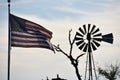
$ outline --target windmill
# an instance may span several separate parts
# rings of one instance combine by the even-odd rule
[[[96,50],[98,50],[96,49],[100,46],[100,42],[103,41],[109,43],[111,43],[112,45],[113,41],[113,34],[111,33],[104,35],[103,36],[101,32],[100,34],[100,29],[98,28],[94,25],[88,24],[89,25],[84,25],[81,27],[80,27],[78,32],[76,32],[75,38],[76,44],[81,51],[82,49],[82,51],[87,53],[86,65],[85,74],[85,80],[86,80],[87,74],[87,69],[89,70],[88,73],[88,80],[93,80],[93,72],[94,70],[94,74],[96,78],[96,80],[97,80],[97,76],[96,74],[94,60],[92,52]]]

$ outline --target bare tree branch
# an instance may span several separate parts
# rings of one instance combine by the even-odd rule
[[[71,34],[72,30],[73,29],[69,30],[69,36],[68,36],[70,47],[70,51],[69,49],[70,52],[68,54],[61,49],[59,45],[55,46],[54,44],[53,46],[56,51],[59,52],[63,53],[71,62],[71,63],[75,69],[75,70],[78,80],[82,80],[79,72],[78,65],[79,61],[78,60],[80,57],[84,55],[85,54],[81,54],[76,58],[74,58],[72,54],[73,46],[73,45],[75,41],[75,38],[76,34],[73,39],[72,41],[71,38]]]
[[[75,59],[77,60],[84,55],[86,54],[84,53],[82,54],[81,54]]]
[[[66,55],[68,54],[64,52],[59,46],[60,45],[55,46],[56,45],[52,45],[56,48],[54,49],[58,52],[61,52],[62,53],[68,57],[70,56]]]
[[[69,40],[70,46],[72,44],[71,37],[71,33],[72,29],[70,30],[69,31]]]
[[[69,30],[69,43],[70,43],[70,45],[73,45],[75,41],[75,37],[74,38],[73,40],[71,40],[71,32],[72,32],[72,29],[71,30]],[[76,35],[75,36],[76,36]]]
[[[69,55],[72,55],[72,51],[73,45],[75,41],[75,36],[73,40],[71,40],[71,34],[72,30],[73,29],[69,30],[69,39],[70,47],[70,51]]]

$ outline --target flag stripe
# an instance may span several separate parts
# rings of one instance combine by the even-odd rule
[[[34,47],[32,46],[37,47],[41,47],[39,46],[48,47],[50,49],[52,49],[48,43],[44,42],[40,43],[30,42],[23,42],[19,41],[21,42],[17,41],[13,41],[12,44],[12,46],[16,46],[20,47],[18,46],[22,47]],[[22,45],[23,45],[24,46],[22,46]]]
[[[27,35],[23,34],[25,35],[21,34],[15,34],[13,33],[11,34],[13,39],[14,36],[18,37],[27,38],[25,37],[30,38],[35,38],[46,39],[44,36],[40,35],[36,36],[37,35]]]
[[[46,32],[51,35],[52,35],[52,32],[42,27],[42,25],[40,28],[40,25],[35,24],[28,22],[26,22],[26,27],[30,27],[36,29],[40,29],[38,30]]]
[[[40,43],[32,43],[20,42],[14,42],[16,41],[12,42],[12,44],[17,44],[21,45],[19,44],[24,45],[38,45],[49,46],[49,44],[43,43],[38,44]]]
[[[28,31],[26,31],[30,34],[34,35],[35,33],[35,35],[37,34],[41,35],[40,34],[45,36],[49,38],[53,37],[49,34],[43,31],[36,30],[26,27]]]
[[[15,43],[17,44],[12,44],[11,46],[15,47],[19,47],[32,48],[34,47],[39,48],[45,48],[53,50],[52,49],[52,48],[48,46],[38,45],[26,45]]]
[[[20,39],[22,40],[18,39],[14,39],[12,38],[11,40],[16,42],[20,42],[33,43],[48,43],[44,40],[24,40]]]

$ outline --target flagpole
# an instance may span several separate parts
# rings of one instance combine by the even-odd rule
[[[10,29],[11,31],[10,24],[10,15],[9,17],[10,13],[10,0],[8,0],[8,69],[7,80],[10,80],[10,54],[11,42],[11,36]]]

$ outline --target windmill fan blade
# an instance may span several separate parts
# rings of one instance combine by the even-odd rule
[[[76,32],[76,35],[83,37],[83,35],[79,34],[81,33]]]
[[[98,47],[100,46],[100,44],[94,40],[93,39],[93,43]]]
[[[77,47],[78,46],[84,42],[83,40],[76,42]]]
[[[83,50],[85,53],[87,50],[88,44],[86,44]]]
[[[100,38],[92,38],[95,40],[101,42],[102,39]]]
[[[92,44],[88,44],[88,52],[92,52],[91,45]]]
[[[83,27],[86,34],[86,25],[83,25]]]
[[[75,39],[76,41],[81,40],[83,40],[83,38],[77,37],[75,37]]]
[[[91,34],[93,32],[96,26],[94,24],[90,32]]]
[[[86,43],[84,43],[78,47],[80,48],[78,49],[81,49],[81,51]]]
[[[93,35],[93,37],[98,37],[103,35],[101,33],[97,33],[99,34]]]
[[[104,41],[112,44],[113,42],[113,34],[111,33],[109,34],[103,35],[102,37],[102,41]]]
[[[97,49],[95,45],[92,43],[91,42],[92,49],[95,50]]]
[[[92,34],[94,34],[98,32],[99,31],[100,31],[98,27]]]
[[[88,24],[88,34],[90,30],[90,25],[92,24]]]
[[[83,34],[85,34],[83,30],[82,30],[80,26],[79,31]]]

